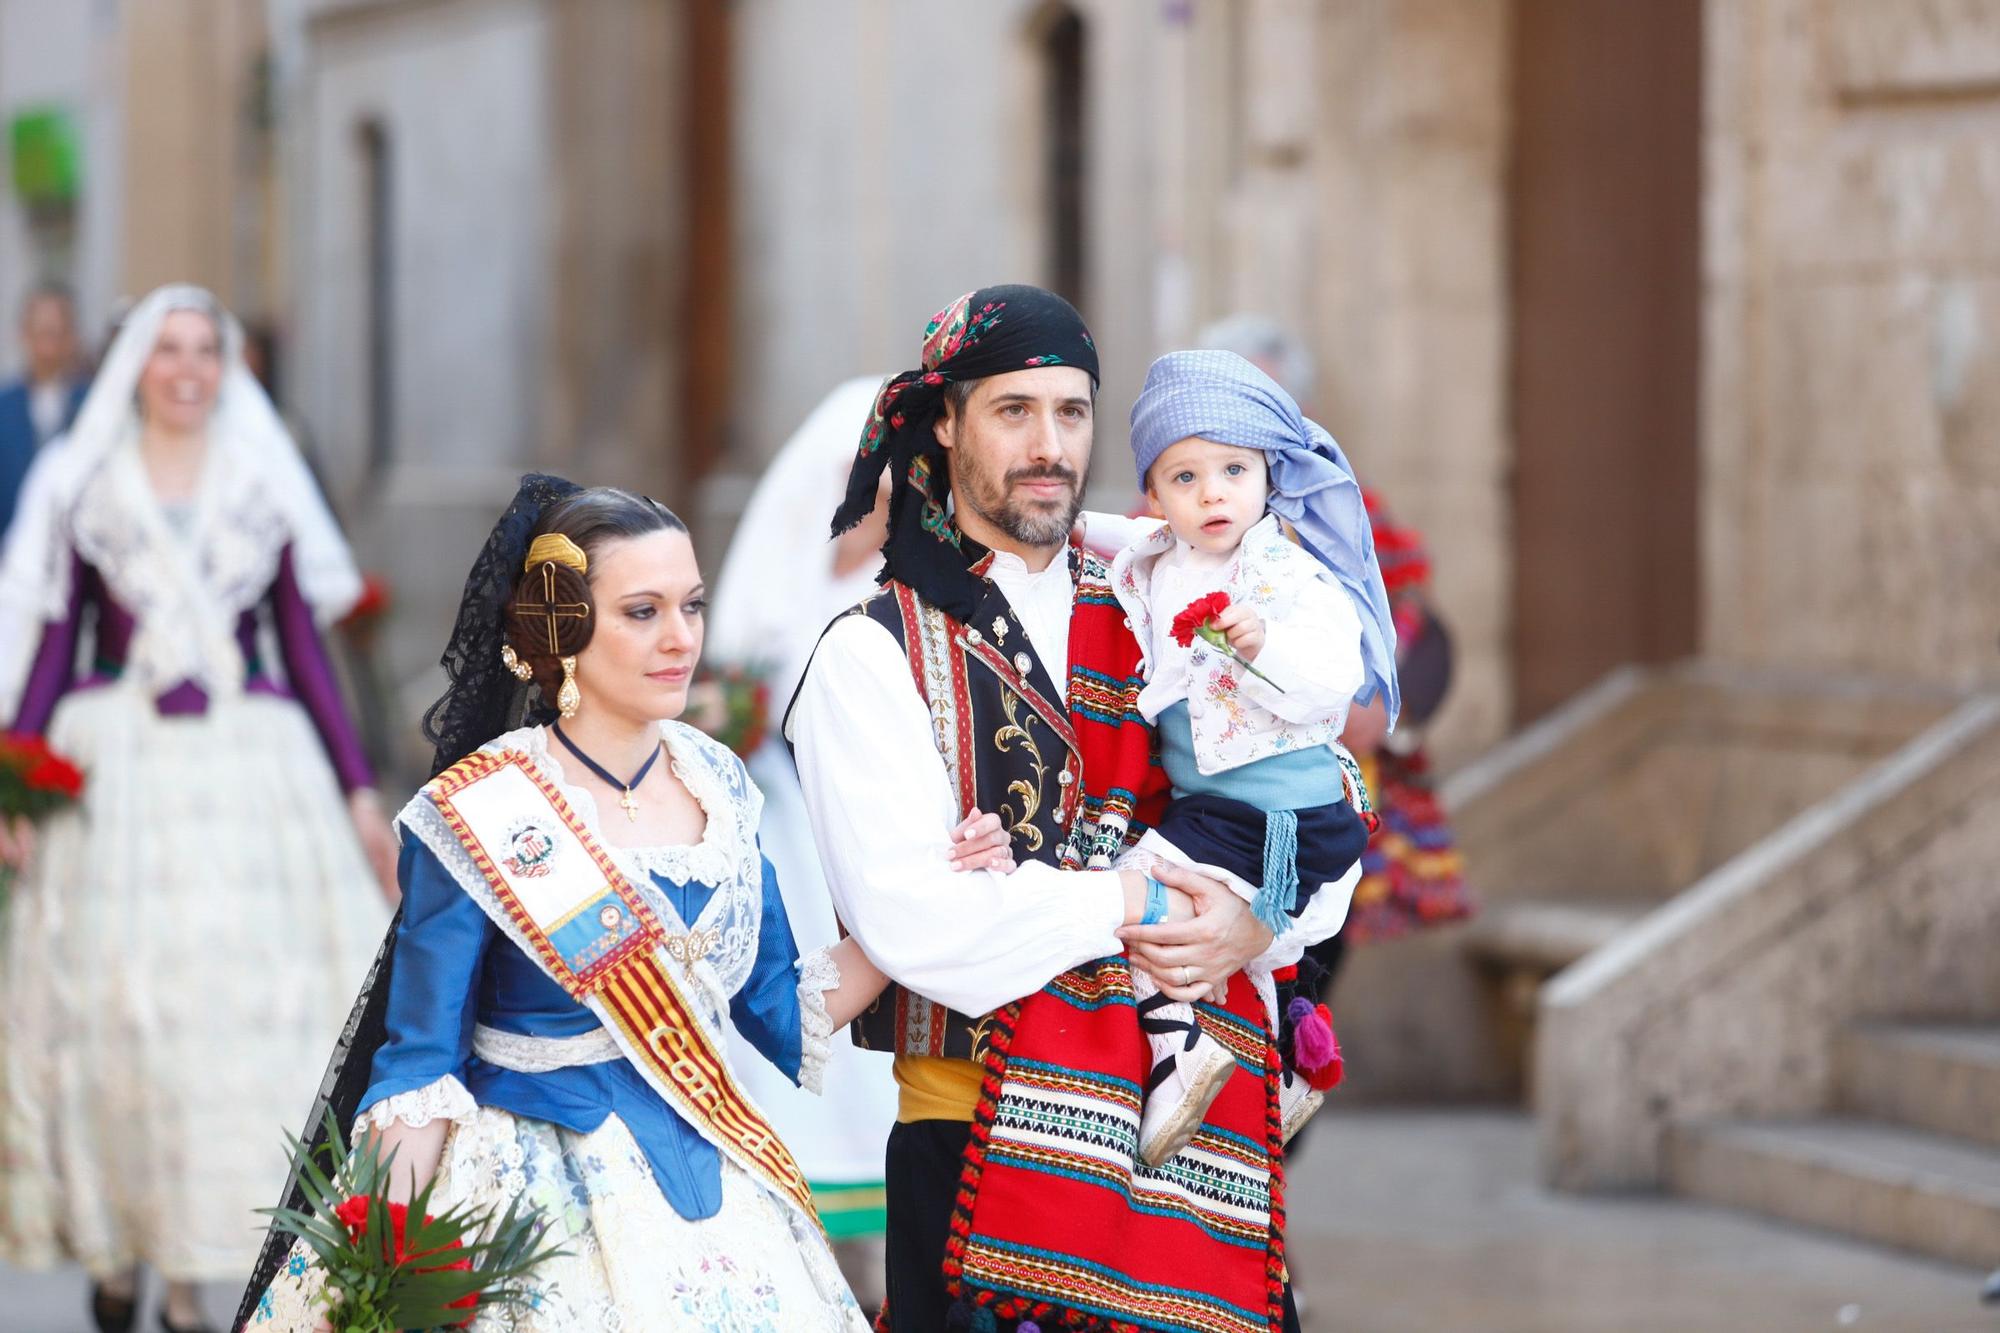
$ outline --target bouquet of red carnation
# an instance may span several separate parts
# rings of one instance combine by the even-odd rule
[[[705,667],[690,688],[684,719],[747,760],[763,743],[769,728],[770,688],[761,672],[741,666]]]
[[[330,1111],[324,1159],[316,1162],[304,1141],[292,1139],[293,1164],[306,1194],[306,1208],[265,1209],[281,1230],[299,1237],[312,1250],[325,1279],[321,1294],[333,1333],[384,1333],[466,1327],[483,1310],[499,1307],[525,1311],[533,1297],[521,1280],[538,1264],[562,1251],[536,1245],[546,1226],[538,1210],[521,1211],[517,1200],[496,1220],[491,1210],[456,1208],[434,1216],[428,1211],[433,1187],[428,1185],[406,1205],[385,1197],[396,1153],[380,1154],[372,1138],[349,1154]]]
[[[40,820],[80,799],[84,784],[83,774],[72,762],[52,750],[41,736],[16,733],[0,733],[0,817]]]
[[[1229,643],[1225,634],[1209,623],[1232,605],[1227,591],[1215,591],[1195,600],[1176,615],[1171,624],[1171,636],[1183,647],[1191,647],[1193,640],[1199,638],[1280,693],[1284,691],[1237,652]]]

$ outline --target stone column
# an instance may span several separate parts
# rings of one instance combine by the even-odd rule
[[[265,35],[261,0],[155,0],[124,6],[126,68],[123,178],[124,216],[123,286],[135,297],[163,283],[185,279],[209,286],[232,308],[244,297],[262,268],[256,235],[239,235],[239,208],[256,206],[254,195],[266,173],[254,144],[255,86]]]

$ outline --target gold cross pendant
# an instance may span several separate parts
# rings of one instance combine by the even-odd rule
[[[629,822],[636,822],[638,815],[638,805],[632,795],[631,789],[627,788],[623,793],[620,799],[620,804],[624,810]]]

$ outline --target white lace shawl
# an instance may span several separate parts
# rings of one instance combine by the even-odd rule
[[[182,309],[221,312],[212,295],[179,284],[152,292],[125,320],[67,434],[37,453],[0,561],[0,698],[10,704],[43,622],[62,616],[68,606],[71,549],[95,566],[138,623],[128,675],[155,693],[192,679],[213,695],[240,689],[243,665],[234,634],[236,620],[267,591],[285,545],[291,545],[300,589],[322,626],[346,613],[363,587],[351,553],[286,428],[241,358],[242,330],[222,312],[224,371],[208,430],[208,448],[194,502],[191,539],[183,541],[172,533],[138,458],[139,421],[134,406],[135,387],[168,315]]]

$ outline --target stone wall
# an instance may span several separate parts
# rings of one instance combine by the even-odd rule
[[[2000,656],[2000,225],[2000,6],[1975,0],[1710,0],[1707,10],[1703,511],[1706,651],[1729,660],[1867,672],[1965,685],[1995,678]]]
[[[1534,1090],[1544,1171],[1553,1183],[1570,1188],[1623,1188],[1658,1184],[1663,1133],[1674,1122],[1719,1117],[1798,1116],[1822,1110],[1830,1099],[1834,1038],[1857,1017],[1962,1018],[2000,1013],[2000,973],[1992,965],[2000,939],[2000,900],[1991,878],[2000,860],[2000,826],[1991,817],[1989,794],[2000,781],[2000,701],[1990,696],[1968,702],[1880,766],[1721,868],[1619,939],[1558,976],[1541,993]]]
[[[1434,558],[1436,598],[1455,635],[1458,665],[1451,696],[1434,730],[1434,750],[1445,765],[1484,749],[1506,733],[1511,715],[1509,582],[1513,541],[1509,523],[1505,239],[1508,132],[1508,5],[1481,0],[1330,0],[1320,6],[1319,57],[1320,132],[1314,156],[1311,334],[1320,365],[1319,409],[1367,482],[1381,490],[1399,519],[1423,530]]]
[[[1235,311],[1256,311],[1295,327],[1310,345],[1317,375],[1307,408],[1339,438],[1364,481],[1381,491],[1399,519],[1424,531],[1435,557],[1437,598],[1456,635],[1458,674],[1433,740],[1445,763],[1485,748],[1506,732],[1511,709],[1508,650],[1511,549],[1507,494],[1505,217],[1508,120],[1508,5],[1487,0],[1248,0],[1241,4],[1191,6],[1184,36],[1168,44],[1156,98],[1163,128],[1155,196],[1155,350],[1184,346],[1204,322]]]
[[[545,0],[476,0],[358,4],[329,0],[310,12],[289,119],[296,205],[293,410],[303,421],[363,567],[388,575],[397,601],[379,663],[395,691],[391,716],[414,719],[438,692],[439,626],[451,623],[467,567],[523,470],[565,458],[572,436],[553,446],[547,425],[562,416],[552,332],[560,309],[555,295],[558,175],[549,139],[556,121],[551,24]],[[389,254],[387,440],[375,441],[370,409],[376,345],[370,323],[370,174],[364,142],[370,126],[381,134],[388,189],[384,234]],[[415,729],[399,724],[397,737],[417,751]]]
[[[1152,321],[1155,50],[1162,38],[1155,8],[1110,0],[1004,0],[946,8],[911,0],[832,5],[816,0],[745,0],[732,8],[738,59],[734,100],[737,225],[736,404],[729,468],[704,503],[705,526],[726,531],[746,498],[749,481],[823,396],[851,375],[894,373],[913,364],[926,320],[953,297],[986,283],[1050,281],[1043,172],[1044,66],[1038,43],[1057,13],[1072,10],[1084,23],[1085,287],[1073,295],[1093,327],[1105,368],[1092,502],[1116,506],[1132,495],[1125,453],[1126,413],[1155,347]]]

